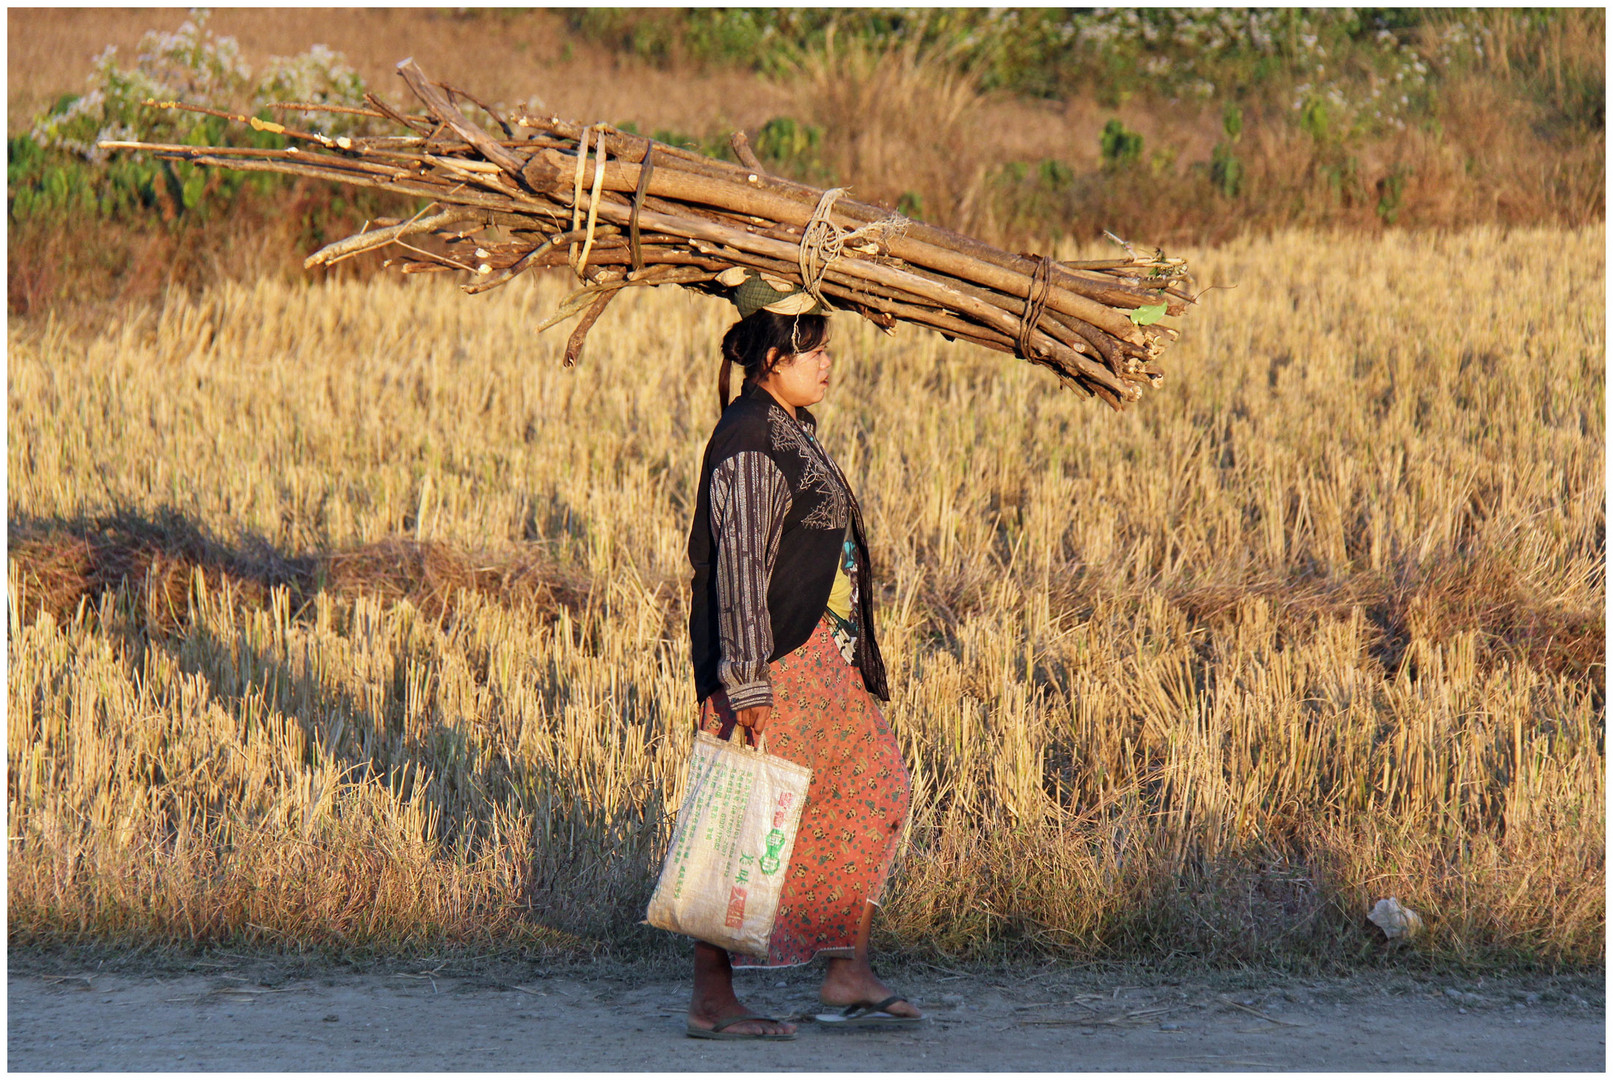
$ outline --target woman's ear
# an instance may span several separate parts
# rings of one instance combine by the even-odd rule
[[[777,347],[772,347],[767,350],[761,378],[772,372],[784,354]]]

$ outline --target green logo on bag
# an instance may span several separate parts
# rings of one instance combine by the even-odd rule
[[[766,839],[767,849],[766,854],[759,860],[759,869],[766,874],[776,873],[780,866],[779,854],[785,842],[785,835],[777,828],[770,830]]]

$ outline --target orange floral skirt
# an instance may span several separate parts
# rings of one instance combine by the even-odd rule
[[[850,957],[865,903],[878,901],[896,852],[910,802],[910,782],[899,748],[875,700],[865,690],[858,670],[845,661],[824,619],[802,647],[769,665],[774,704],[765,733],[767,752],[812,767],[813,773],[766,958],[733,955],[734,966],[786,966],[807,963],[819,955]],[[724,738],[731,732],[735,717],[721,689],[701,704],[700,728]]]

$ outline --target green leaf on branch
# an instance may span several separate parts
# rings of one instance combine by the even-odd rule
[[[1156,322],[1167,314],[1167,304],[1161,302],[1160,304],[1143,306],[1133,310],[1130,314],[1131,321],[1137,326],[1147,326]]]

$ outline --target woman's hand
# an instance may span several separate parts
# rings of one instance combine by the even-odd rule
[[[753,736],[758,736],[763,733],[770,717],[771,707],[764,705],[738,710],[736,714],[737,724],[750,730]]]

